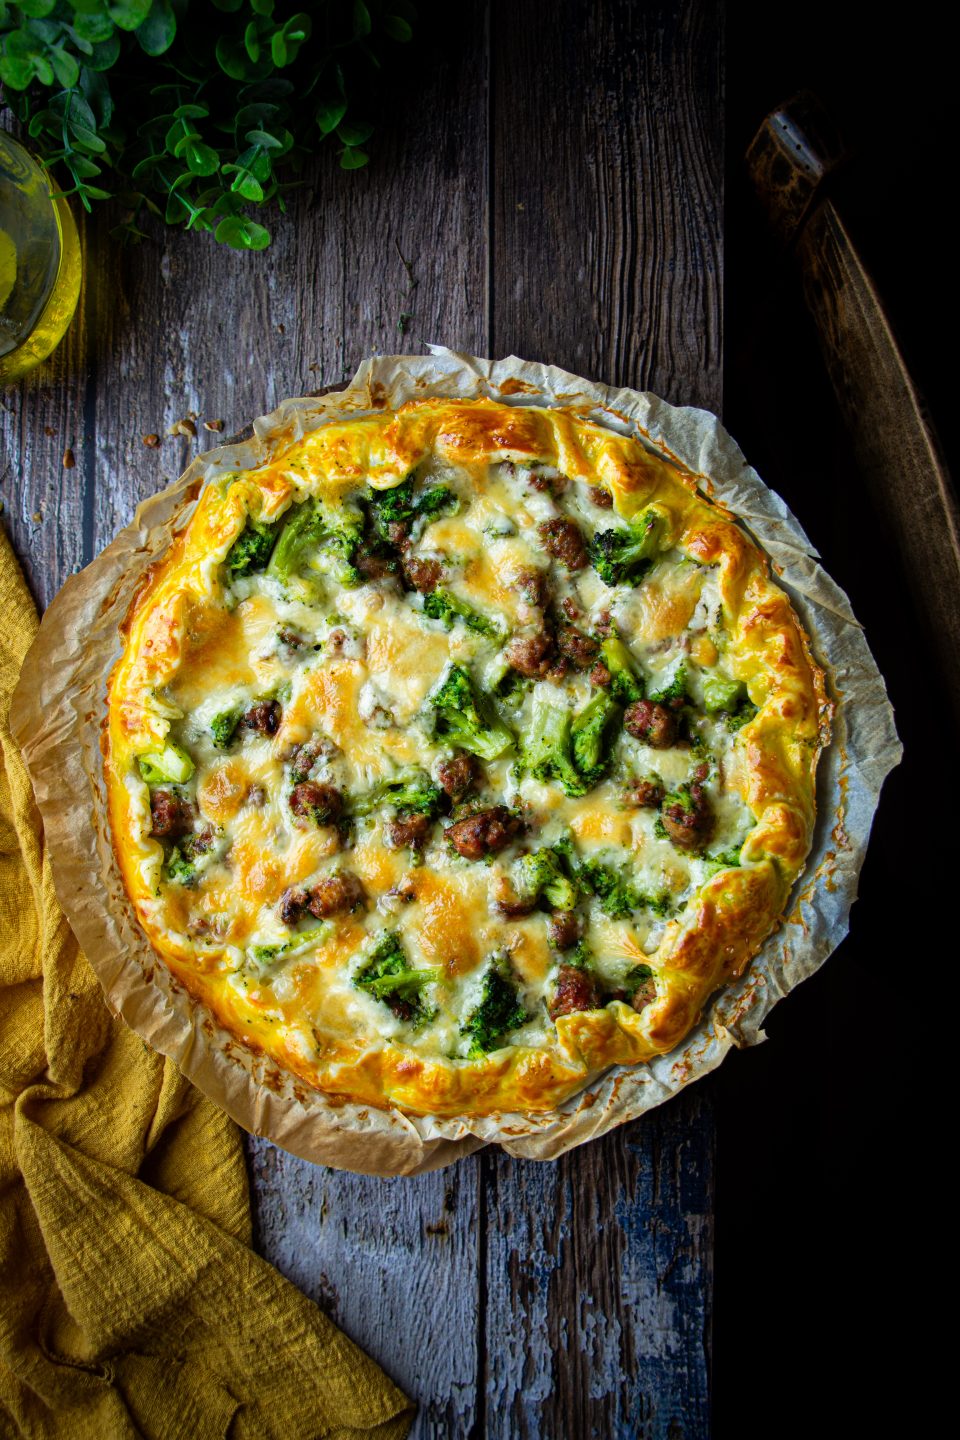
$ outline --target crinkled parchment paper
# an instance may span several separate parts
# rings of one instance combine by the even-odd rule
[[[85,571],[69,580],[46,613],[14,698],[12,724],[34,782],[60,902],[115,1011],[245,1127],[314,1162],[380,1175],[426,1172],[493,1141],[516,1156],[549,1159],[645,1112],[718,1065],[731,1046],[757,1043],[761,1025],[777,1000],[817,969],[843,938],[882,781],[902,754],[883,683],[846,597],[821,568],[805,535],[780,498],[767,489],[715,417],[699,409],[672,407],[652,395],[598,385],[553,368],[509,358],[492,362],[436,348],[431,355],[379,357],[363,362],[348,388],[324,397],[293,399],[254,423],[252,439],[200,455],[176,484],[141,505],[134,521]],[[125,894],[108,833],[100,747],[107,677],[119,650],[119,626],[147,569],[189,518],[204,480],[225,470],[257,467],[281,444],[345,414],[359,414],[431,395],[492,398],[506,403],[577,406],[584,415],[663,451],[694,472],[704,491],[733,511],[765,549],[806,627],[836,705],[832,743],[822,759],[818,780],[818,819],[813,849],[782,924],[740,979],[719,992],[682,1046],[649,1064],[611,1070],[555,1112],[532,1116],[501,1114],[478,1119],[417,1118],[320,1095],[247,1050],[211,1021],[155,958]]]

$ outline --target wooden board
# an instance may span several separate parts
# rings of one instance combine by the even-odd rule
[[[409,83],[398,90],[397,128],[368,172],[346,176],[325,159],[263,256],[236,256],[205,238],[157,231],[140,249],[118,250],[105,212],[82,225],[87,267],[80,312],[66,343],[45,368],[3,399],[0,500],[38,601],[46,604],[68,573],[91,558],[131,516],[137,501],[177,475],[199,446],[217,442],[202,420],[223,419],[228,434],[284,397],[344,379],[369,350],[422,349],[429,340],[498,355],[510,350],[613,382],[649,386],[675,401],[720,406],[722,163],[722,36],[717,6],[701,0],[596,6],[531,0],[523,7],[467,7],[455,21],[444,6]],[[708,1432],[713,1186],[712,1117],[704,1094],[691,1091],[651,1117],[546,1167],[487,1153],[419,1181],[377,1181],[313,1167],[254,1139],[249,1148],[258,1247],[375,1357],[420,1402],[415,1437],[704,1437]],[[197,441],[165,433],[194,411]],[[164,437],[158,450],[141,443],[150,432]],[[64,447],[73,448],[75,468],[62,468]]]

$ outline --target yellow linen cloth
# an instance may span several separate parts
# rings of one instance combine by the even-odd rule
[[[100,1440],[128,1437],[186,1440],[258,1437],[400,1440],[408,1433],[413,1407],[377,1366],[281,1275],[252,1252],[249,1198],[240,1135],[234,1123],[111,1013],[57,903],[30,783],[8,728],[9,700],[38,619],[6,538],[0,531],[0,1435]]]

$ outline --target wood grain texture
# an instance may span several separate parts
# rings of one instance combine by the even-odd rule
[[[673,402],[721,408],[723,151],[722,32],[719,7],[697,4],[543,4],[494,11],[491,330],[493,351],[546,360],[610,382],[652,389]],[[709,1100],[697,1090],[547,1167],[484,1154],[483,1226],[486,1234],[486,1406],[478,1433],[494,1437],[697,1437],[709,1434],[709,1353],[712,1271],[713,1124]]]
[[[66,345],[0,412],[0,496],[38,598],[45,604],[70,570],[92,557],[131,516],[137,502],[178,474],[199,447],[218,443],[202,420],[222,418],[228,435],[285,397],[346,378],[369,350],[421,349],[432,340],[496,355],[511,350],[614,382],[650,386],[674,401],[720,405],[722,150],[721,24],[710,0],[597,5],[531,0],[524,8],[471,6],[459,20],[439,6],[416,76],[404,89],[395,130],[367,174],[344,175],[322,160],[263,256],[237,256],[204,238],[157,231],[140,249],[118,250],[105,212],[82,227],[88,267],[80,314]],[[257,1247],[331,1314],[420,1404],[414,1437],[704,1437],[708,1432],[707,1364],[711,1289],[712,1127],[705,1095],[692,1091],[640,1123],[543,1167],[491,1153],[419,1180],[378,1181],[311,1166],[256,1138],[249,1145]],[[177,420],[196,416],[197,439],[167,436]],[[76,469],[61,468],[64,445],[74,446]],[[158,450],[142,445],[151,432],[163,437]]]
[[[708,1],[591,4],[528,3],[522,7],[495,7],[493,31],[493,157],[492,336],[494,351],[553,362],[592,378],[655,390],[671,402],[721,407],[723,135],[721,7]]]

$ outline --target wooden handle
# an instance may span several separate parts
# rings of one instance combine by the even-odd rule
[[[779,237],[791,246],[801,266],[805,299],[815,321],[826,365],[871,497],[885,514],[897,538],[909,582],[956,715],[960,720],[960,518],[956,496],[877,292],[829,195],[828,178],[843,160],[839,139],[815,98],[804,93],[769,114],[747,152],[753,180]]]

